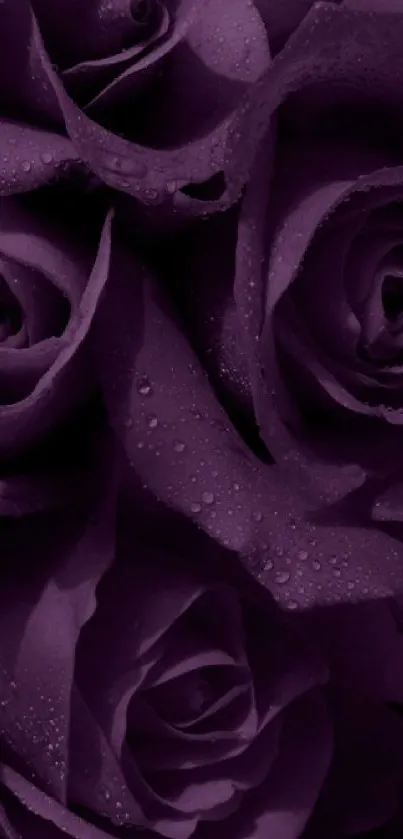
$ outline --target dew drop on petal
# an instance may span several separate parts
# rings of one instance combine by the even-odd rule
[[[136,386],[138,393],[142,396],[150,396],[153,392],[151,384],[147,376],[143,376],[137,380]]]
[[[284,571],[279,571],[275,573],[275,582],[281,585],[282,585],[288,582],[290,578],[290,574],[288,571],[282,570]]]
[[[27,173],[31,171],[32,165],[30,161],[23,161],[22,163],[22,167],[23,171]]]
[[[54,157],[51,151],[46,151],[41,154],[41,158],[42,162],[46,165],[50,165],[53,161]]]
[[[191,512],[196,513],[202,512],[201,511],[202,507],[201,507],[200,503],[196,502],[192,502],[190,506]]]
[[[145,164],[134,159],[135,158],[113,155],[108,155],[103,159],[103,163],[106,169],[126,175],[131,175],[135,177],[144,177],[147,172],[147,168]]]
[[[174,451],[178,453],[183,453],[186,448],[186,444],[183,442],[179,440],[175,440],[173,444]]]
[[[147,418],[147,424],[149,428],[154,429],[158,426],[158,417],[154,414],[150,414]]]
[[[202,495],[202,500],[204,504],[210,505],[214,503],[215,497],[214,493],[213,493],[209,491],[205,491]]]
[[[252,512],[252,518],[254,521],[258,523],[262,521],[263,517],[263,513],[259,510],[256,510]]]

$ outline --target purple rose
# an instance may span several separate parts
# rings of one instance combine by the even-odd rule
[[[21,453],[47,438],[63,422],[69,419],[88,399],[94,391],[94,373],[88,353],[88,333],[105,280],[104,259],[107,252],[107,232],[99,239],[101,226],[86,224],[87,242],[82,242],[83,218],[77,227],[77,212],[66,211],[61,218],[59,201],[62,195],[25,199],[12,197],[2,199],[0,213],[0,457],[6,459]]]
[[[192,538],[195,556],[163,550],[149,533],[143,542],[140,521],[120,519],[118,541],[115,536],[116,486],[109,456],[98,474],[100,491],[86,512],[75,510],[1,526],[3,550],[0,629],[3,641],[0,657],[1,720],[0,823],[6,836],[82,837],[88,839],[135,835],[138,827],[151,837],[265,837],[270,831],[287,839],[318,835],[337,826],[339,837],[381,824],[396,808],[402,776],[403,723],[387,703],[402,701],[403,684],[401,676],[402,638],[393,608],[387,601],[291,621],[251,582],[227,573],[216,551],[200,570],[196,539]],[[30,572],[20,561],[30,545]],[[371,660],[364,654],[370,642]]]
[[[265,84],[256,86],[243,119],[251,147],[259,149],[245,193],[236,254],[235,292],[238,328],[242,334],[251,381],[250,402],[264,442],[276,462],[297,460],[325,502],[356,488],[368,477],[383,480],[402,467],[399,451],[402,411],[401,358],[402,194],[400,142],[401,101],[400,88],[402,73],[400,39],[403,23],[400,4],[346,3],[339,5],[321,3],[312,10],[267,73]],[[272,117],[281,102],[276,128]],[[266,186],[262,185],[262,173],[266,167]],[[272,172],[264,165],[269,156]]]
[[[403,769],[402,593],[403,587],[401,421],[403,409],[403,192],[401,150],[403,8],[395,0],[339,2],[222,0],[68,0],[3,0],[0,6],[0,834],[7,839],[102,839],[143,834],[151,839],[340,839],[382,829],[401,832]]]
[[[78,514],[24,524],[6,534],[8,577],[2,580],[1,727],[0,801],[3,805],[3,825],[8,821],[23,835],[56,837],[61,829],[72,837],[113,837],[120,826],[149,828],[150,836],[179,837],[220,835],[224,823],[227,835],[243,837],[253,824],[257,836],[273,829],[288,837],[298,836],[311,813],[328,768],[331,749],[330,722],[321,687],[327,676],[323,661],[263,595],[244,583],[242,593],[229,579],[206,566],[200,571],[190,557],[161,554],[155,546],[132,542],[139,530],[121,525],[118,546],[113,537],[114,508],[112,491],[105,492],[105,472],[100,481],[102,492],[90,524]],[[22,544],[33,540],[32,572],[21,579],[17,569]],[[95,600],[95,588],[115,554],[115,562],[99,586]]]
[[[96,0],[83,7],[81,2],[62,2],[55,5],[44,0],[5,0],[0,11],[1,74],[10,81],[0,87],[0,99],[13,119],[36,125],[49,155],[53,150],[53,140],[47,136],[48,129],[69,134],[78,157],[101,181],[150,205],[161,202],[196,213],[233,203],[242,186],[231,164],[232,125],[247,91],[269,65],[269,49],[265,26],[255,6],[243,0],[232,3],[230,15],[225,1],[199,3],[194,0]],[[36,171],[40,164],[22,139],[19,153],[41,180],[49,179],[50,173]],[[11,171],[6,168],[2,190],[15,189]],[[27,178],[21,172],[21,188],[26,188]],[[228,184],[223,178],[228,169]]]

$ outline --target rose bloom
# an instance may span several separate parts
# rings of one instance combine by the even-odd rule
[[[70,138],[77,157],[103,182],[146,204],[187,205],[197,215],[205,207],[196,200],[199,193],[211,199],[211,206],[224,208],[233,202],[242,186],[234,173],[233,181],[227,184],[222,173],[228,164],[232,125],[246,91],[268,66],[269,54],[265,26],[257,9],[245,0],[236,0],[229,11],[226,2],[205,2],[202,6],[194,0],[97,0],[84,5],[70,0],[55,5],[46,1],[5,0],[0,11],[2,85],[0,95],[3,116],[10,121],[21,158],[16,172],[5,158],[2,190],[31,187],[33,183],[51,177],[46,167],[53,163],[70,163],[69,147],[59,148],[61,135]],[[21,134],[21,123],[38,129],[43,147],[38,157]],[[58,135],[57,144],[49,135],[50,130]]]
[[[403,330],[401,119],[403,9],[396,0],[276,4],[243,0],[197,3],[186,0],[95,0],[91,3],[7,0],[0,3],[0,600],[0,834],[8,839],[96,839],[144,835],[153,839],[289,839],[394,838],[402,832],[403,753],[401,471]]]
[[[115,538],[115,488],[108,463],[99,474],[99,492],[91,508],[91,519],[76,509],[2,525],[2,539],[8,547],[2,561],[1,626],[2,637],[1,704],[1,823],[5,836],[83,837],[136,836],[138,828],[150,837],[231,837],[300,836],[308,824],[307,836],[320,836],[337,826],[340,835],[350,835],[383,822],[396,808],[402,776],[403,724],[389,703],[402,697],[401,667],[402,640],[392,606],[386,602],[314,619],[312,626],[290,621],[252,581],[228,572],[216,551],[210,559],[192,531],[192,559],[182,532],[182,548],[172,553],[149,533],[143,542],[140,521],[120,519],[119,536]],[[371,641],[371,665],[362,652]],[[320,628],[322,650],[312,639]],[[27,570],[25,558],[30,545],[31,565]],[[318,797],[321,806],[311,819]]]

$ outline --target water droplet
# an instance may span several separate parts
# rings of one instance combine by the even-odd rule
[[[175,440],[173,446],[174,450],[178,453],[182,453],[186,448],[186,444],[183,442],[179,440]]]
[[[125,175],[131,175],[135,177],[144,177],[147,172],[147,166],[142,162],[140,162],[132,157],[119,156],[115,155],[108,155],[103,158],[103,163],[106,169]]]
[[[288,582],[290,578],[290,574],[288,571],[282,570],[284,571],[279,571],[275,573],[275,582],[279,584],[284,584]]]
[[[252,519],[256,522],[258,523],[262,521],[263,517],[262,511],[256,510],[252,512]]]
[[[309,555],[307,551],[305,550],[300,550],[297,555],[297,558],[301,561],[305,561],[308,559]]]
[[[129,416],[125,419],[124,423],[125,427],[129,429],[132,427],[134,422],[133,417]]]
[[[46,165],[48,165],[52,163],[54,159],[52,152],[48,151],[46,151],[41,154],[41,158],[42,162]]]
[[[149,428],[154,429],[158,426],[158,417],[154,414],[150,414],[147,418],[147,424]]]
[[[137,391],[143,396],[150,396],[153,392],[151,384],[147,376],[143,376],[137,380],[136,385]]]
[[[32,165],[30,161],[23,161],[22,163],[22,167],[23,171],[27,173],[31,171]]]
[[[320,571],[321,567],[321,564],[319,560],[313,560],[312,565],[313,569],[317,571]]]
[[[191,512],[196,513],[202,512],[201,511],[202,507],[201,506],[198,502],[195,502],[190,505]]]
[[[206,491],[202,493],[202,500],[204,504],[210,505],[214,503],[215,497],[214,493],[213,493],[209,491]]]
[[[298,609],[298,605],[297,601],[293,600],[289,600],[287,604],[287,608],[290,610],[294,610]]]

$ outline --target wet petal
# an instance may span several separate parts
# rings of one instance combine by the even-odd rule
[[[210,533],[229,546],[236,548],[247,542],[255,527],[252,514],[255,509],[258,517],[260,484],[266,477],[258,462],[238,438],[223,411],[216,401],[208,381],[150,274],[130,256],[116,248],[107,292],[100,310],[94,334],[94,352],[111,420],[124,446],[130,464],[159,498],[204,525]]]
[[[37,49],[41,56],[42,67],[48,78],[63,113],[67,130],[80,156],[93,172],[109,185],[135,196],[145,203],[154,204],[169,199],[176,187],[172,190],[170,185],[181,183],[185,184],[206,181],[223,167],[223,151],[229,126],[234,117],[234,107],[211,127],[207,135],[203,134],[175,148],[157,149],[126,140],[102,127],[87,116],[79,109],[68,95],[61,82],[52,68],[36,28],[35,33]],[[184,0],[179,8],[179,24],[175,32],[177,43],[189,31],[197,11],[193,0]],[[218,206],[226,207],[233,201],[232,190],[227,190],[221,200],[212,203]],[[262,25],[253,6],[248,6],[248,13],[252,14],[262,41]],[[241,11],[244,17],[246,12],[244,6]],[[195,204],[192,209],[200,212]],[[223,48],[221,54],[225,57],[226,53]],[[264,48],[262,55],[267,58]]]
[[[144,826],[147,821],[128,787],[118,757],[113,750],[104,732],[100,727],[76,687],[72,691],[71,724],[70,738],[73,745],[70,756],[68,792],[70,801],[75,807],[80,806],[108,819],[116,826]]]
[[[31,4],[26,0],[4,0],[0,6],[0,99],[5,113],[24,114],[24,118],[29,122],[35,123],[38,117],[56,126],[62,124],[62,115],[55,95],[42,67],[33,37]]]
[[[16,814],[10,806],[11,819],[17,823],[17,830],[21,824],[22,829],[29,830],[29,834],[32,839],[59,839],[67,835],[73,839],[109,839],[110,835],[92,824],[76,815],[63,806],[54,798],[47,795],[8,766],[0,765],[0,781],[15,797],[18,803],[23,804],[23,809],[19,809]]]
[[[245,183],[248,179],[255,153],[266,133],[276,110],[292,91],[329,82],[336,92],[334,98],[339,101],[345,97],[353,104],[368,100],[400,105],[400,92],[403,74],[401,43],[403,20],[400,15],[353,11],[344,3],[319,2],[314,4],[302,23],[261,79],[246,95],[243,109],[239,109],[228,144],[226,173],[229,180],[237,171],[239,180]]]
[[[0,119],[0,195],[10,195],[35,189],[49,182],[68,166],[79,159],[71,141],[61,135],[25,125]]]
[[[1,657],[1,736],[4,744],[3,761],[8,759],[26,775],[34,778],[37,786],[61,802],[66,802],[66,788],[70,707],[70,693],[73,679],[75,648],[82,626],[91,616],[95,608],[95,588],[113,557],[115,484],[108,456],[104,474],[100,473],[100,490],[96,505],[90,512],[97,515],[97,519],[83,522],[70,514],[70,522],[66,523],[66,515],[51,528],[47,519],[44,527],[27,522],[17,525],[18,531],[3,529],[3,566],[1,630],[4,641]],[[35,544],[33,566],[21,568],[21,553],[30,544]],[[50,542],[45,548],[44,535]]]
[[[247,565],[282,603],[291,607],[306,606],[315,602],[335,602],[347,592],[353,601],[400,591],[402,586],[401,543],[385,534],[368,529],[367,522],[351,527],[355,513],[360,522],[360,507],[350,506],[350,525],[341,524],[339,510],[328,508],[322,525],[316,497],[293,468],[264,467],[243,444],[229,423],[161,291],[147,269],[119,248],[115,241],[110,277],[94,328],[94,354],[111,422],[125,450],[128,464],[158,498],[193,520],[222,544],[241,553]],[[329,571],[330,561],[334,555],[340,556],[341,566]],[[332,474],[327,473],[328,491],[332,495]],[[346,472],[345,480],[351,484],[352,472]]]

